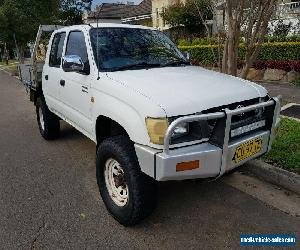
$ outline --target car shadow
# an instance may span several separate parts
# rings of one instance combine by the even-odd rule
[[[61,140],[70,139],[75,141],[81,138],[85,138],[85,136],[80,132],[76,129],[70,125],[63,121],[61,121],[60,124],[61,128],[60,129],[60,135],[59,139]]]
[[[224,183],[222,178],[215,180],[201,179],[193,180],[160,182],[158,185],[158,201],[156,210],[146,219],[140,224],[135,226],[133,230],[143,230],[147,229],[151,230],[157,227],[166,230],[170,230],[189,237],[193,230],[209,232],[216,234],[228,231],[235,232],[236,227],[240,227],[246,229],[253,223],[259,222],[259,215],[258,207],[263,205],[259,202],[251,198],[242,192],[231,187]],[[248,225],[244,225],[248,217],[253,217],[252,221]]]

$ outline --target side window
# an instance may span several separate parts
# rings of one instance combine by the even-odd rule
[[[84,63],[84,64],[88,64],[88,58],[87,49],[83,32],[79,31],[74,31],[70,32],[67,44],[66,52],[65,55],[75,55],[80,56]]]
[[[54,36],[52,44],[50,53],[49,66],[52,67],[57,67],[59,68],[61,64],[63,49],[66,33],[59,33]]]

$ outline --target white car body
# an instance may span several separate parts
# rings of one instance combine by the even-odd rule
[[[88,57],[90,64],[90,74],[86,75],[70,72],[64,72],[62,68],[53,68],[48,65],[51,46],[49,45],[43,70],[43,92],[47,105],[51,111],[76,128],[97,144],[96,123],[99,116],[107,117],[121,125],[125,129],[131,140],[135,143],[136,151],[142,171],[158,180],[183,179],[205,177],[217,177],[230,169],[243,163],[237,164],[228,168],[220,165],[226,165],[223,158],[226,148],[217,149],[208,143],[191,142],[170,146],[176,150],[165,150],[166,145],[158,145],[151,143],[145,122],[145,118],[186,117],[199,114],[203,111],[214,108],[257,98],[264,99],[267,95],[267,91],[262,87],[254,83],[194,66],[170,67],[156,68],[110,72],[99,72],[99,78],[94,56],[92,52],[89,31],[97,24],[73,26],[60,29],[54,32],[50,41],[50,45],[55,34],[61,32],[66,32],[66,38],[71,30],[79,30],[83,32],[88,50]],[[201,169],[179,173],[173,169],[178,162],[194,160],[199,158],[201,162]],[[259,155],[270,149],[270,138],[274,136],[274,131],[278,124],[278,110],[279,104],[278,100],[273,100],[276,107],[275,119],[270,131],[265,131],[260,135],[252,135],[267,138],[263,150]],[[121,27],[130,29],[137,28],[146,29],[146,27],[115,24],[99,24],[99,28],[104,27]],[[236,143],[233,150],[239,145],[252,138],[251,136]],[[66,81],[64,86],[59,85],[61,80]],[[269,102],[268,107],[273,103]],[[46,81],[46,76],[50,78]]]

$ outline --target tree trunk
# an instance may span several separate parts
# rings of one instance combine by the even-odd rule
[[[9,56],[7,48],[7,45],[8,44],[4,43],[4,59],[6,63],[7,66],[9,63]]]
[[[18,45],[15,34],[14,35],[14,39],[16,50],[17,56],[19,63],[24,63],[24,48]]]
[[[220,38],[220,34],[218,34],[218,63],[219,71],[222,72],[222,68],[221,55],[221,45]]]
[[[237,58],[236,60],[237,55],[236,40],[237,31],[237,27],[236,20],[234,16],[233,9],[232,1],[228,0],[227,8],[228,28],[228,52],[227,65],[228,63],[227,70],[227,74],[233,75],[235,76],[237,72]]]
[[[250,69],[255,61],[258,55],[262,45],[264,36],[267,32],[268,24],[275,10],[277,4],[276,0],[268,0],[260,4],[257,8],[257,12],[256,16],[252,16],[248,25],[248,29],[246,39],[246,47],[245,64],[242,71],[241,76],[242,78],[246,79]]]
[[[229,34],[228,49],[228,54],[227,65],[228,63],[227,73],[231,75],[234,75],[235,67],[235,59],[236,55],[235,50],[234,41],[231,34]],[[229,33],[231,33],[230,31]]]
[[[223,54],[222,63],[222,67],[221,72],[223,73],[227,73],[228,71],[228,63],[227,65],[228,59],[228,39],[226,39],[224,46]]]
[[[196,1],[194,1],[194,4],[197,10],[199,16],[201,20],[201,21],[205,27],[207,34],[207,39],[210,45],[212,45],[211,36],[209,26],[208,26],[204,17]],[[214,62],[218,64],[219,68],[220,67],[219,60],[217,60],[217,58],[215,54],[214,48],[211,48],[211,50],[214,60]]]
[[[222,64],[222,72],[225,73],[236,76],[238,71],[238,65],[239,43],[242,33],[245,37],[245,42],[246,54],[244,60],[245,64],[240,77],[246,78],[250,68],[258,56],[261,45],[263,42],[263,38],[266,33],[269,22],[274,12],[277,2],[277,0],[235,0],[225,0],[225,9],[227,25],[227,36],[224,49]]]

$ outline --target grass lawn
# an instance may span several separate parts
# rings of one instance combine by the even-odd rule
[[[263,160],[274,165],[293,172],[300,174],[300,122],[299,122],[285,118],[283,118],[276,138],[273,144],[271,152],[263,156]]]
[[[4,70],[11,73],[11,74],[15,76],[18,75],[17,64],[18,66],[18,61],[12,60],[10,60],[8,65],[6,65],[6,62],[0,62],[0,67]]]
[[[15,60],[9,60],[9,64],[7,65],[6,64],[6,62],[5,61],[1,61],[0,64],[1,66],[8,66],[12,64],[14,64],[18,62]]]

